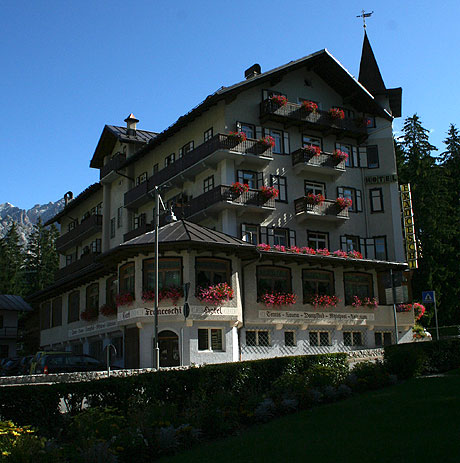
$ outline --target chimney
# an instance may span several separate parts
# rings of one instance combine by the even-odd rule
[[[134,116],[132,112],[124,121],[126,122],[127,126],[127,134],[132,136],[136,135],[136,124],[140,121],[134,117],[136,116]]]
[[[65,202],[65,206],[67,206],[70,201],[73,200],[73,195],[72,191],[67,191],[69,192],[65,193],[64,198]]]
[[[246,79],[250,79],[260,74],[261,74],[261,67],[258,63],[255,64],[246,70],[244,74]]]

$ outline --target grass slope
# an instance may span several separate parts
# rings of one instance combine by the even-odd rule
[[[286,416],[248,430],[241,435],[202,445],[186,452],[160,460],[165,463],[224,462],[252,463],[263,462],[376,462],[460,462],[460,375],[452,376],[414,379],[395,386],[353,397],[347,400]]]

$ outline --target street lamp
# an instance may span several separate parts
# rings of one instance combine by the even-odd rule
[[[158,370],[160,367],[160,356],[158,338],[158,311],[159,299],[158,295],[159,283],[159,240],[158,236],[159,232],[160,204],[161,203],[163,210],[167,210],[163,201],[160,195],[158,186],[154,186],[155,209],[154,226],[154,291],[154,360],[155,358],[154,367]],[[169,223],[178,220],[171,209],[165,220]]]

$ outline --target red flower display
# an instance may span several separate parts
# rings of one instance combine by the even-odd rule
[[[313,145],[307,145],[301,148],[303,150],[305,154],[313,156],[318,156],[321,154],[321,150],[320,147]]]
[[[249,190],[249,186],[246,184],[238,182],[234,182],[230,187],[230,191],[235,194],[240,195],[247,192]]]
[[[336,161],[338,163],[344,161],[346,161],[348,158],[348,154],[340,150],[336,149],[334,151],[332,156],[335,162]]]
[[[330,251],[326,248],[322,249],[318,249],[317,248],[316,253],[324,256],[328,256],[330,255]]]
[[[317,295],[312,295],[309,301],[309,303],[313,305],[315,309],[319,308],[323,308],[336,307],[340,300],[337,296],[320,295],[316,294]]]
[[[262,196],[268,200],[273,198],[275,199],[277,198],[279,194],[279,190],[272,186],[269,187],[263,186],[261,187],[260,187],[259,191]]]
[[[99,311],[103,316],[107,317],[118,314],[117,313],[117,308],[118,307],[107,304],[103,304],[99,309]]]
[[[340,250],[335,250],[332,255],[336,257],[347,258],[348,256],[347,252]]]
[[[370,298],[366,297],[362,299],[361,299],[357,296],[353,296],[353,299],[352,306],[356,308],[361,307],[371,308],[376,309],[378,308],[378,301],[374,298]]]
[[[345,118],[345,114],[343,110],[339,108],[330,108],[328,112],[329,116],[333,119],[338,120],[342,120]]]
[[[259,143],[264,146],[274,148],[276,143],[275,140],[272,136],[267,136],[258,140]]]
[[[361,253],[355,250],[353,250],[348,252],[348,257],[358,259],[363,259],[363,257]]]
[[[280,106],[286,106],[288,100],[287,100],[286,96],[280,95],[273,95],[270,97],[270,101]]]
[[[318,106],[315,102],[307,100],[303,100],[301,104],[304,109],[308,112],[315,112],[318,110]]]
[[[82,311],[80,315],[81,319],[85,320],[86,321],[90,321],[98,318],[99,312],[98,308],[88,308],[83,311]]]
[[[208,304],[217,305],[232,299],[234,295],[233,289],[226,283],[221,283],[214,285],[212,285],[207,288],[198,287],[196,294],[197,299]]]
[[[297,296],[293,293],[281,292],[267,292],[261,296],[261,300],[264,305],[269,306],[288,306],[296,303]]]
[[[321,205],[324,201],[325,199],[323,195],[319,193],[319,194],[308,193],[306,197],[306,200],[307,204],[316,205]]]
[[[230,138],[235,140],[239,142],[242,142],[247,140],[247,137],[245,133],[243,132],[230,132],[228,135]]]
[[[264,251],[269,251],[271,248],[271,246],[267,244],[263,243],[257,245],[257,249]]]
[[[131,293],[127,293],[125,294],[118,294],[116,297],[116,303],[117,307],[122,306],[129,306],[133,304],[134,298],[132,294]]]
[[[158,294],[158,298],[159,302],[166,299],[170,299],[176,306],[178,301],[183,295],[183,288],[176,286],[171,286],[166,288],[160,289]],[[149,302],[154,301],[155,297],[155,292],[151,290],[143,292],[142,300],[145,302]]]
[[[335,202],[338,207],[343,210],[343,209],[350,208],[352,205],[352,200],[349,198],[338,197]]]

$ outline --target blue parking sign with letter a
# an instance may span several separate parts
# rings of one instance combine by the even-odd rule
[[[426,291],[422,292],[422,302],[427,304],[434,303],[435,301],[435,292],[433,291]]]

